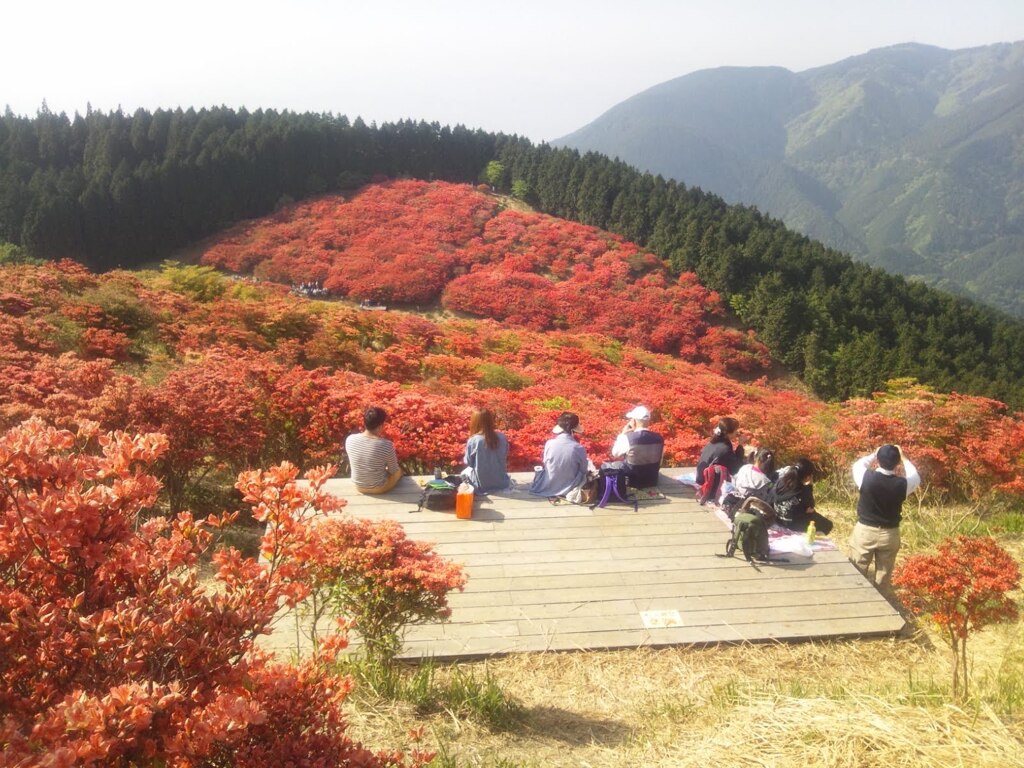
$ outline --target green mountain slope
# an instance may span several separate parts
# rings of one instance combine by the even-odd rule
[[[796,229],[877,266],[968,294],[1024,317],[1024,265],[1021,258],[1024,238],[1024,42],[954,51],[914,44],[889,47],[797,74],[781,68],[723,68],[697,72],[656,86],[619,104],[587,126],[553,143],[608,154],[634,166],[716,192],[727,200],[754,205]]]

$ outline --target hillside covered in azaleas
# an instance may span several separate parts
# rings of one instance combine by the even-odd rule
[[[346,467],[340,444],[347,433],[359,430],[362,409],[377,403],[394,415],[386,429],[408,471],[423,471],[438,464],[455,468],[461,457],[472,406],[491,406],[510,439],[513,470],[534,465],[558,412],[569,408],[581,414],[586,431],[583,440],[595,461],[605,458],[626,411],[640,401],[655,410],[657,427],[666,437],[666,465],[692,465],[715,419],[735,413],[756,442],[775,447],[785,459],[807,454],[825,467],[845,472],[850,459],[883,441],[897,441],[915,456],[934,492],[975,498],[995,489],[1024,492],[1024,422],[999,402],[974,396],[937,394],[911,381],[894,382],[887,394],[831,405],[760,379],[741,383],[703,365],[648,351],[596,333],[512,329],[495,321],[425,316],[405,311],[367,312],[342,302],[305,299],[276,284],[221,276],[209,267],[168,266],[158,272],[92,274],[70,261],[40,266],[3,267],[4,294],[0,295],[0,427],[7,428],[35,415],[58,427],[73,427],[87,418],[102,428],[164,433],[170,444],[152,470],[163,482],[165,503],[175,510],[201,503],[211,482],[230,487],[235,472],[288,459],[303,468],[330,461]]]
[[[748,333],[712,325],[724,312],[717,294],[704,288],[691,272],[674,278],[662,260],[618,236],[557,218],[509,209],[497,198],[465,185],[410,180],[371,185],[349,199],[335,195],[288,207],[273,216],[238,225],[216,239],[201,257],[204,264],[287,284],[318,283],[332,296],[411,306],[441,302],[446,309],[536,331],[557,329],[602,334],[652,351],[676,354],[734,372],[763,371],[770,362],[767,348]]]
[[[894,376],[912,377],[940,391],[953,390],[996,398],[1020,408],[1024,403],[1024,323],[943,292],[866,266],[786,229],[782,223],[751,208],[731,206],[707,191],[638,171],[603,155],[534,144],[523,138],[411,120],[373,125],[346,116],[223,108],[143,111],[65,115],[42,109],[33,119],[6,112],[0,119],[0,262],[12,252],[45,259],[75,258],[98,270],[151,264],[245,219],[267,215],[285,205],[333,193],[345,194],[375,178],[407,178],[469,183],[483,180],[546,214],[619,234],[662,260],[670,270],[669,285],[690,271],[721,298],[743,328],[752,328],[773,357],[818,395],[831,401],[872,394]],[[435,291],[444,274],[410,251],[401,266],[413,272],[401,286],[412,293]],[[443,219],[424,241],[429,252],[437,254],[436,241],[462,237],[461,229],[480,225],[473,217]],[[749,338],[739,330],[718,328],[705,343],[714,350],[746,349]],[[751,363],[745,354],[717,362],[738,371]],[[390,240],[381,236],[365,253],[387,252]],[[522,297],[541,283],[524,274]],[[270,252],[269,247],[252,252],[257,261]],[[671,333],[659,342],[671,347],[677,340]],[[412,233],[402,231],[400,240],[408,245]]]

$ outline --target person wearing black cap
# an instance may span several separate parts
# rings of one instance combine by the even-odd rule
[[[852,467],[853,480],[859,491],[857,510],[857,522],[851,535],[850,542],[855,564],[866,576],[873,559],[875,567],[874,582],[878,585],[887,588],[891,586],[891,578],[897,554],[901,544],[899,527],[901,520],[903,501],[920,486],[920,475],[911,461],[903,456],[898,446],[887,444],[880,447],[874,452],[857,460]]]

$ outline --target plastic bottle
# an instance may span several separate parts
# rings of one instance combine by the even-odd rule
[[[811,520],[808,525],[806,533],[806,540],[809,545],[813,544],[816,538],[816,528],[815,521]]]
[[[467,482],[462,482],[458,488],[456,498],[456,517],[460,519],[471,519],[474,499],[474,489],[472,485]]]

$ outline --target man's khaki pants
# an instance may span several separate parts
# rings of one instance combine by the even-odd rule
[[[874,582],[881,587],[890,588],[893,569],[901,541],[899,528],[881,528],[868,526],[858,522],[854,528],[849,542],[853,553],[853,563],[866,575],[873,559],[875,566]]]

